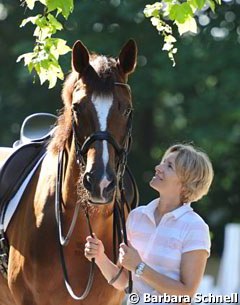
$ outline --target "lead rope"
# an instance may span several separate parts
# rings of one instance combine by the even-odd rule
[[[127,233],[126,228],[125,215],[124,208],[124,204],[121,204],[123,201],[124,203],[126,202],[122,200],[126,200],[124,193],[122,182],[122,179],[120,179],[119,186],[120,189],[119,190],[120,194],[118,196],[117,194],[116,203],[113,209],[116,209],[115,213],[116,217],[120,215],[120,227],[122,228],[118,228],[119,222],[117,218],[115,222],[116,223],[116,227],[118,227],[114,230],[118,232],[122,230],[122,234],[123,240],[126,245],[128,245]],[[133,283],[132,280],[132,276],[131,271],[128,271],[129,275],[129,281],[128,288],[125,290],[127,294],[132,292]],[[115,282],[120,276],[124,268],[122,267],[121,267],[115,276],[109,281],[107,282],[111,285],[113,285]],[[118,235],[118,241],[119,241],[119,233]],[[119,197],[120,199],[120,204],[119,202]],[[119,242],[118,242],[118,246],[119,246]]]
[[[71,235],[76,222],[76,220],[72,221],[69,231],[65,240],[62,236],[62,220],[61,222],[62,214],[61,200],[62,198],[61,192],[62,186],[62,177],[63,157],[63,152],[59,153],[59,158],[57,174],[56,188],[55,197],[55,208],[56,218],[58,229],[58,240],[61,264],[63,272],[64,280],[65,285],[68,292],[74,300],[81,300],[85,299],[88,295],[91,289],[94,277],[94,273],[95,259],[92,259],[91,262],[89,276],[86,288],[82,295],[79,296],[74,293],[72,288],[70,284],[63,251],[63,246],[67,244],[66,242],[62,244],[61,241],[66,241],[68,236],[70,238]],[[88,211],[86,208],[85,213],[88,225],[91,236],[92,236],[92,230],[88,213]],[[74,215],[77,214],[75,209]]]
[[[121,220],[120,224],[121,228],[114,228],[114,232],[122,229],[122,233],[123,239],[125,244],[128,245],[125,216],[124,208],[124,204],[126,204],[129,213],[131,209],[128,205],[125,194],[124,195],[123,177],[127,164],[127,155],[130,149],[131,141],[131,125],[129,122],[133,121],[132,120],[132,112],[128,123],[128,134],[127,133],[128,140],[125,147],[121,162],[118,169],[119,175],[118,183],[119,185],[119,190],[117,190],[116,203],[117,204],[113,207],[117,209],[115,214],[114,215],[114,225],[115,223],[117,227],[119,223],[119,222],[116,216],[120,214],[120,220]],[[128,286],[125,290],[126,293],[131,293],[132,291],[133,284],[131,271],[128,271],[129,275],[129,282]],[[117,273],[108,283],[111,285],[119,278],[124,268],[122,266]],[[116,251],[114,248],[114,258],[116,255]],[[119,245],[119,232],[118,234],[118,247]],[[134,185],[134,187],[134,193],[136,190]],[[130,180],[132,178],[131,174],[130,176]],[[136,193],[135,196],[137,195]]]

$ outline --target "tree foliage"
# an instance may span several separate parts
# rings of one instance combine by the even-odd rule
[[[62,23],[57,19],[58,15],[62,15],[66,20],[73,9],[73,0],[25,0],[26,5],[30,11],[34,9],[36,2],[40,2],[43,7],[43,12],[34,16],[29,17],[23,20],[20,26],[22,27],[31,22],[35,27],[33,35],[36,39],[33,51],[19,56],[17,61],[24,60],[24,64],[28,67],[29,73],[34,69],[39,76],[41,84],[49,80],[49,88],[54,88],[58,78],[63,80],[64,74],[58,61],[60,56],[68,53],[71,49],[66,45],[66,41],[62,39],[52,37],[57,31],[61,31],[63,28]]]
[[[21,26],[22,27],[29,23],[33,24],[35,28],[33,35],[36,38],[35,45],[32,52],[26,53],[20,56],[17,61],[24,60],[24,64],[28,67],[29,73],[34,69],[38,75],[42,85],[45,81],[49,81],[49,88],[54,88],[58,78],[62,80],[64,76],[59,61],[59,56],[69,53],[70,49],[66,44],[66,40],[51,37],[58,31],[62,31],[63,27],[62,23],[58,19],[60,14],[67,20],[74,7],[73,0],[23,0],[28,9],[33,10],[36,4],[40,3],[42,7],[42,13],[27,18],[22,21]],[[196,13],[204,8],[210,7],[214,13],[215,7],[215,2],[221,5],[221,0],[188,0],[184,2],[173,0],[164,0],[164,1],[146,5],[144,11],[145,16],[150,18],[152,24],[163,37],[164,43],[162,50],[167,51],[169,57],[175,66],[174,54],[177,52],[177,48],[175,47],[176,39],[173,33],[173,25],[177,26],[179,34],[182,35],[187,32],[197,33],[197,24],[194,17]]]

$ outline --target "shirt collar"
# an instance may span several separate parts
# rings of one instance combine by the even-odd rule
[[[184,203],[183,205],[176,209],[168,213],[168,214],[173,215],[174,218],[177,219],[179,218],[186,213],[191,211],[193,210],[191,206],[191,203]]]
[[[191,203],[184,203],[183,205],[176,209],[170,212],[165,214],[164,216],[167,216],[168,214],[168,217],[172,216],[173,218],[178,219],[179,218],[186,213],[192,211]],[[145,213],[155,224],[155,219],[154,214],[155,210],[157,207],[159,203],[159,198],[157,198],[153,200],[147,205],[146,205],[143,211],[144,215]]]
[[[152,200],[149,204],[144,207],[143,213],[147,215],[150,219],[151,221],[155,223],[155,219],[154,214],[155,210],[157,207],[159,202],[159,198],[155,198],[157,199]]]

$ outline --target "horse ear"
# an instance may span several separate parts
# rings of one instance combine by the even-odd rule
[[[80,74],[82,74],[84,71],[89,65],[89,54],[88,50],[81,41],[77,40],[75,43],[72,50],[72,65],[74,70]]]
[[[121,50],[118,58],[120,66],[121,67],[124,74],[129,74],[133,72],[135,70],[137,58],[137,47],[136,42],[132,39],[130,39],[122,48]]]

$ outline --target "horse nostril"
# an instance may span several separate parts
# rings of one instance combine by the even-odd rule
[[[92,186],[91,177],[90,173],[86,173],[83,178],[83,184],[85,188],[89,191],[90,191],[92,190]]]
[[[116,180],[114,179],[112,179],[112,180],[105,189],[105,192],[108,193],[110,192],[115,188],[116,184]]]

